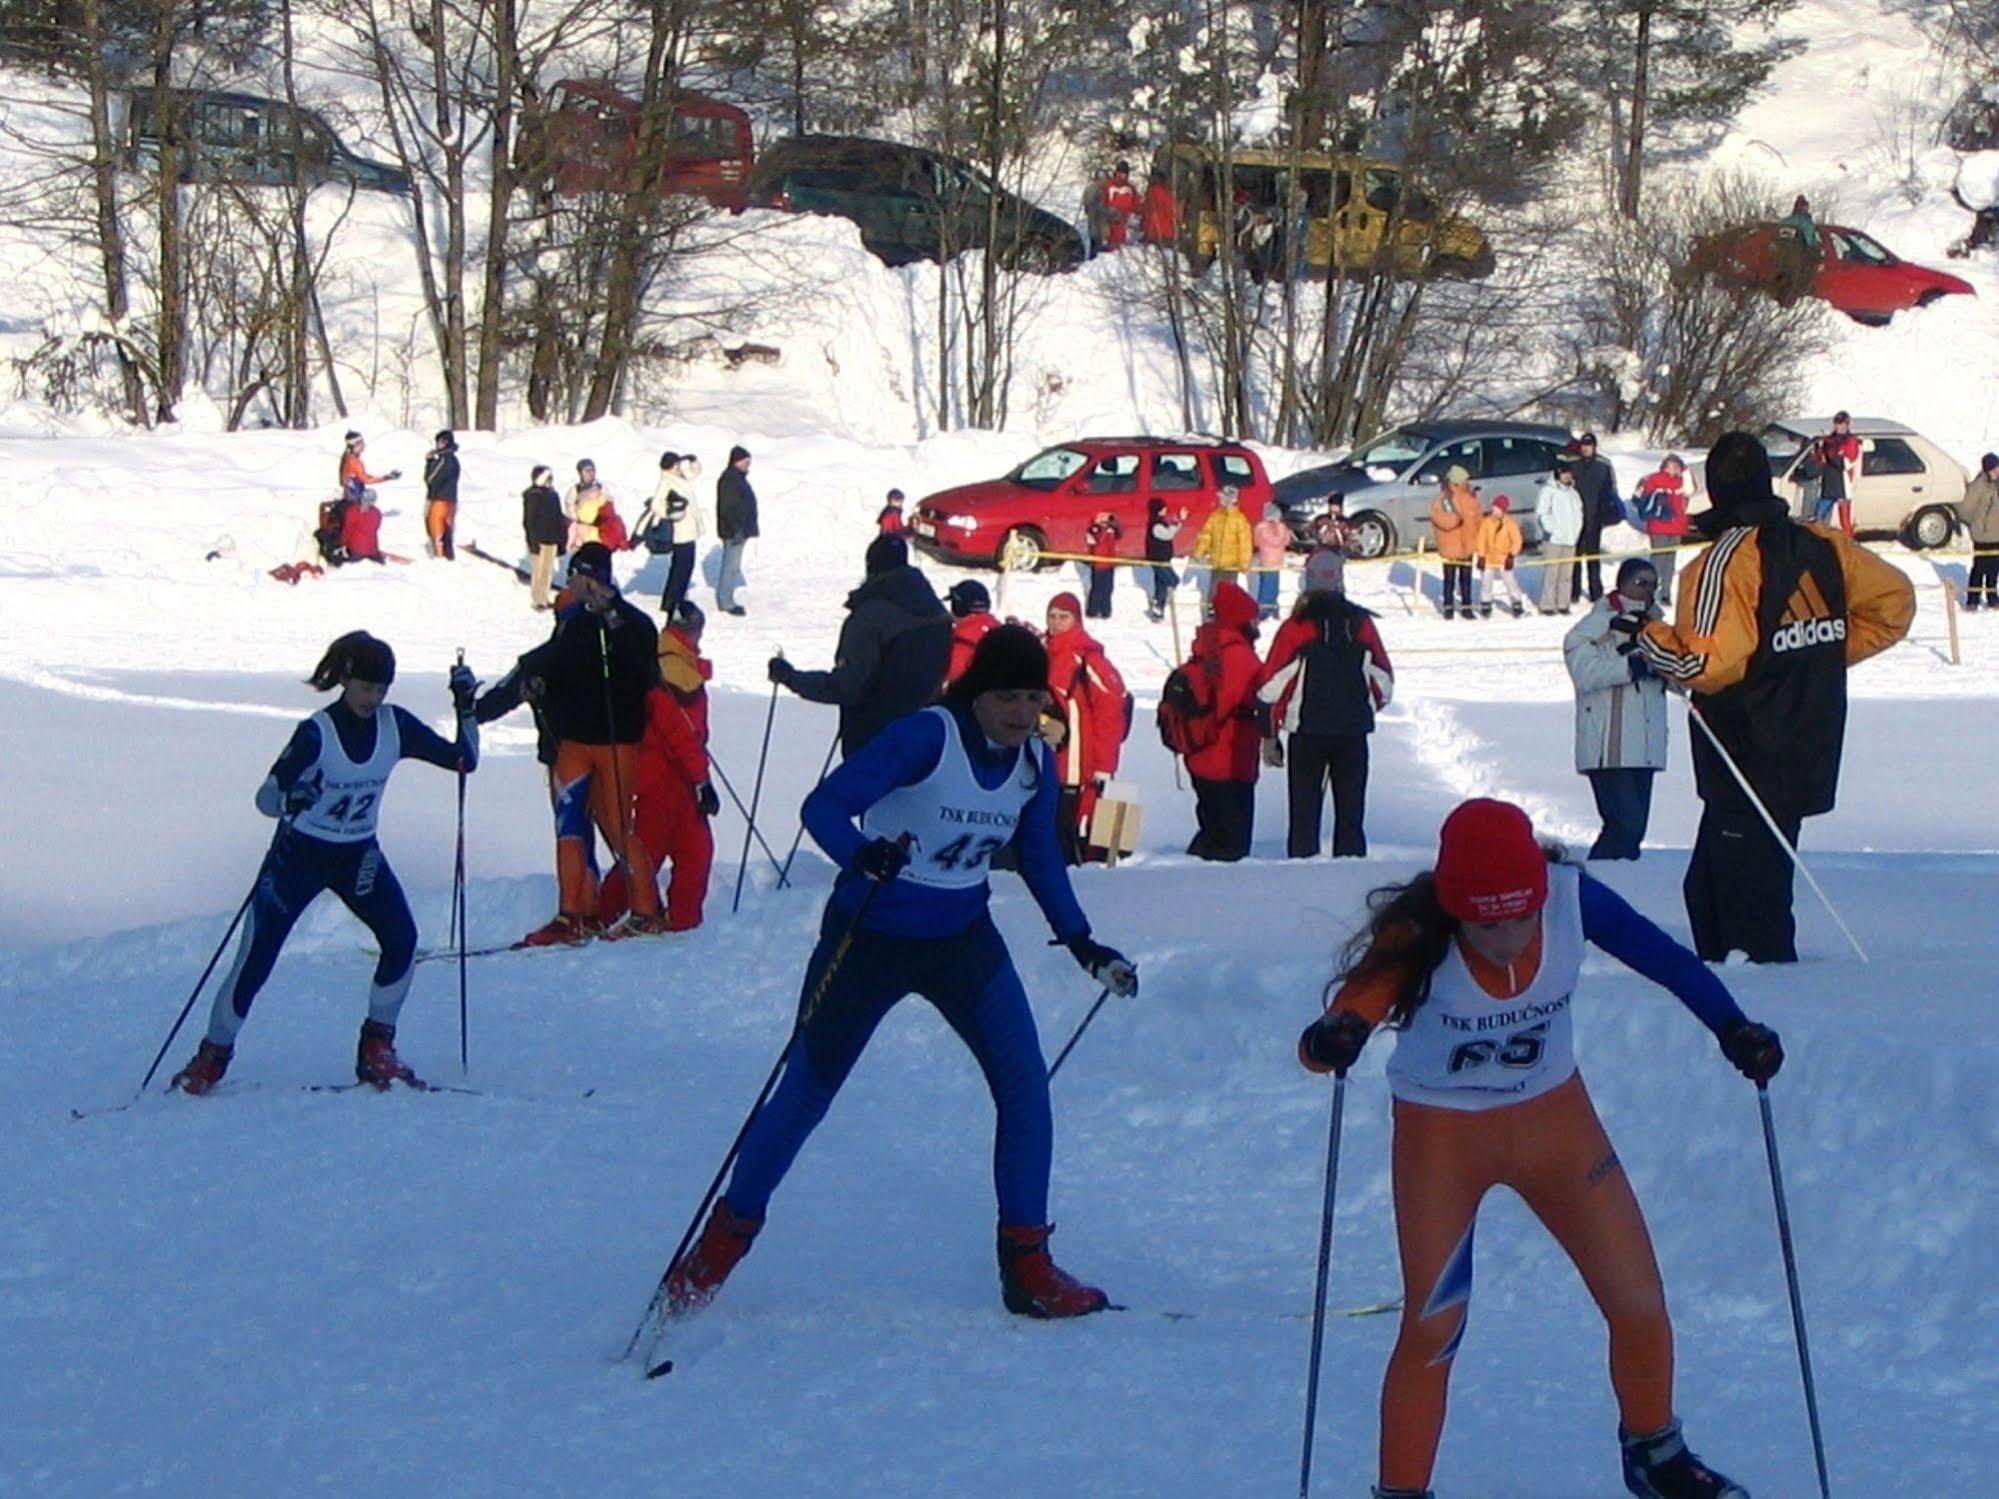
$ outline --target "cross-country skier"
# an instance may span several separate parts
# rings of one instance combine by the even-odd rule
[[[1608,1323],[1611,1380],[1618,1400],[1625,1484],[1640,1499],[1747,1499],[1746,1492],[1702,1463],[1685,1445],[1672,1398],[1672,1332],[1657,1264],[1639,1205],[1578,1072],[1572,1049],[1571,1002],[1590,943],[1671,991],[1715,1034],[1727,1059],[1755,1082],[1773,1078],[1784,1060],[1777,1034],[1746,1019],[1720,981],[1694,956],[1588,874],[1537,843],[1527,814],[1508,803],[1479,798],[1459,805],[1443,823],[1437,865],[1407,883],[1374,892],[1368,926],[1349,943],[1332,1004],[1300,1037],[1300,1058],[1312,1071],[1346,1073],[1376,1025],[1386,1022],[1399,1032],[1387,1069],[1393,1107],[1392,1177],[1404,1292],[1401,1328],[1382,1391],[1378,1499],[1427,1499],[1451,1366],[1464,1333],[1472,1282],[1473,1233],[1479,1203],[1494,1186],[1512,1187],[1567,1251]]]
[[[910,992],[930,1000],[972,1051],[992,1092],[997,1112],[994,1167],[999,1213],[997,1248],[1004,1304],[1013,1313],[1042,1318],[1076,1317],[1106,1308],[1107,1297],[1060,1270],[1050,1258],[1047,1203],[1053,1129],[1045,1065],[1028,999],[988,908],[987,866],[995,851],[1011,842],[1022,875],[1058,938],[1093,978],[1123,996],[1137,993],[1137,971],[1119,952],[1095,941],[1071,888],[1056,835],[1057,780],[1050,754],[1033,736],[1047,695],[1047,651],[1025,627],[1004,624],[988,633],[942,703],[892,722],[819,784],[803,804],[805,826],[840,868],[802,989],[818,999],[793,1040],[780,1086],[749,1127],[730,1183],[696,1243],[668,1277],[669,1304],[675,1312],[706,1305],[753,1243],[770,1198],[887,1012]]]
[[[319,692],[340,688],[340,699],[301,723],[255,795],[259,812],[283,820],[248,907],[235,961],[214,1002],[206,1037],[170,1086],[187,1094],[206,1094],[222,1079],[232,1058],[235,1040],[293,925],[320,892],[330,890],[369,927],[380,947],[357,1051],[356,1078],[384,1090],[397,1080],[421,1086],[394,1048],[397,1020],[411,981],[417,932],[406,898],[374,835],[388,779],[399,760],[415,758],[448,770],[475,770],[479,741],[471,710],[476,678],[460,663],[449,674],[459,733],[456,743],[447,742],[403,708],[383,705],[396,669],[391,647],[361,630],[335,639],[307,681]]]

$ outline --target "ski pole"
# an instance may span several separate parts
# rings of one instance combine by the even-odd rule
[[[1326,1305],[1346,1081],[1344,1071],[1336,1075],[1330,1119],[1321,1225],[1319,1239],[1299,1485],[1299,1499],[1308,1499],[1326,1313]]]
[[[779,888],[787,888],[788,884],[782,865],[761,831],[750,818],[749,810],[742,801],[719,762],[711,752],[707,752],[708,764],[739,813],[744,816],[753,832],[756,843],[761,847],[772,867],[779,875]]]
[[[656,1325],[667,1296],[670,1279],[683,1260],[735,1162],[754,1121],[776,1087],[797,1040],[814,1014],[841,968],[868,911],[885,881],[872,880],[818,979],[803,1003],[778,1058],[681,1238],[621,1356],[629,1359],[648,1329]],[[648,1355],[647,1379],[655,1378],[672,1371],[672,1360],[652,1364]],[[906,833],[896,841],[907,850],[911,837]]]
[[[1867,953],[1800,856],[1794,845],[1786,838],[1763,801],[1751,785],[1736,761],[1719,739],[1690,695],[1687,702],[1689,716],[1698,725],[1745,795],[1755,808],[1771,835],[1787,855],[1795,868],[1802,875],[1863,963],[1871,962]]]
[[[468,773],[461,755],[457,771],[456,804],[457,821],[452,911],[452,930],[457,949],[459,990],[461,1075],[469,1075],[469,1040],[466,924],[466,864],[465,845],[466,801]],[[464,651],[461,646],[456,652],[456,665],[464,667]],[[454,711],[459,706],[454,698]]]
[[[1051,1082],[1084,1033],[1111,995],[1111,988],[1105,985],[1093,1004],[1048,1069],[1047,1079]]]
[[[781,873],[781,879],[787,876],[805,835],[805,828],[802,819],[794,835],[794,841],[785,859]],[[841,744],[837,726],[814,787],[823,782],[830,769],[834,757]]]
[[[731,908],[732,915],[738,911],[747,869],[747,861],[764,779],[780,684],[773,680],[771,688],[752,796],[746,817],[747,824]]]
[[[1758,1100],[1795,1336],[1821,1499],[1829,1499],[1830,1487],[1811,1363],[1792,1234],[1782,1180],[1767,1082],[1757,1082]]]
[[[211,956],[146,1073],[134,1096],[142,1095],[153,1079],[162,1061],[178,1035],[206,983],[254,899],[265,872],[290,826],[291,820],[288,816],[280,821],[250,889]]]

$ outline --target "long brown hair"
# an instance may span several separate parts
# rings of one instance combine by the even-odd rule
[[[1367,895],[1368,921],[1344,943],[1340,953],[1340,967],[1328,991],[1357,979],[1393,978],[1398,988],[1384,1023],[1395,1028],[1404,1028],[1430,996],[1435,972],[1445,959],[1462,923],[1443,909],[1438,896],[1434,871],[1427,869],[1406,882],[1377,887]],[[1543,840],[1541,846],[1550,865],[1570,862],[1564,846]]]

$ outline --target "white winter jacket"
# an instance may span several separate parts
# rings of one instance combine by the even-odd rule
[[[701,508],[695,493],[695,480],[699,472],[699,465],[684,463],[678,467],[662,471],[654,493],[647,507],[647,514],[653,521],[664,521],[671,525],[675,545],[697,541],[705,534]]]
[[[1563,654],[1576,694],[1576,765],[1579,772],[1618,768],[1666,768],[1668,735],[1665,684],[1652,675],[1634,683],[1629,662],[1635,657],[1617,652],[1617,646],[1632,637],[1611,629],[1612,620],[1627,607],[1614,591],[1598,601],[1565,637]],[[1644,612],[1647,621],[1664,617],[1654,604]]]
[[[1583,502],[1579,491],[1571,486],[1566,486],[1551,477],[1540,485],[1535,502],[1535,513],[1546,541],[1566,546],[1577,545],[1583,524]]]

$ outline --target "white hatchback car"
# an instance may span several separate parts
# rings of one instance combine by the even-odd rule
[[[1884,419],[1854,417],[1850,428],[1862,445],[1862,472],[1851,498],[1856,532],[1895,535],[1915,550],[1946,546],[1959,523],[1954,506],[1963,496],[1968,477],[1960,465],[1929,440],[1904,424]],[[1831,417],[1798,418],[1772,422],[1759,434],[1769,456],[1778,491],[1801,519],[1812,516],[1818,492],[1817,467],[1809,452],[1818,437],[1832,431]]]

